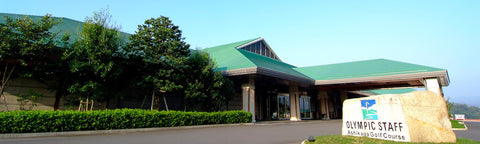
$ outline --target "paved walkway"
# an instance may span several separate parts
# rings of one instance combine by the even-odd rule
[[[337,135],[341,134],[341,120],[331,120],[327,121],[315,120],[310,121],[303,121],[299,122],[281,121],[259,122],[254,125],[245,125],[227,126],[200,128],[182,129],[167,129],[155,131],[143,132],[137,132],[122,134],[99,135],[77,136],[46,137],[30,138],[8,139],[0,139],[0,143],[17,144],[27,144],[31,143],[40,144],[89,144],[93,143],[112,144],[150,144],[154,143],[167,144],[184,144],[188,143],[209,144],[283,144],[298,143],[311,135],[313,136],[328,135]]]
[[[27,138],[5,139],[0,139],[0,144],[89,144],[97,143],[108,144],[150,144],[154,143],[167,144],[184,144],[188,143],[211,144],[254,144],[258,143],[265,144],[289,144],[298,143],[309,136],[334,135],[341,135],[341,120],[329,120],[329,121],[315,120],[311,121],[292,122],[288,121],[278,121],[260,122],[250,125],[234,125],[192,128],[177,128],[155,129],[146,130],[142,132],[129,131],[123,132],[106,133],[94,135],[72,136],[61,136],[45,137]],[[458,137],[480,141],[480,122],[465,122],[470,129],[467,131],[454,131]]]

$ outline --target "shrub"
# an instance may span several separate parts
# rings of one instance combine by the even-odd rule
[[[192,112],[170,111],[152,111],[136,109],[118,109],[114,110],[103,110],[83,112],[75,111],[22,111],[0,112],[0,133],[17,133],[40,132],[54,132],[71,131],[94,130],[104,130],[119,129],[140,128],[163,127],[186,126],[196,125],[219,124],[244,123],[250,123],[252,115],[248,112],[240,111],[208,112]]]

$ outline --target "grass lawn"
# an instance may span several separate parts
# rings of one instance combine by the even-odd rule
[[[454,120],[450,120],[452,125],[452,128],[456,128],[465,129],[466,128],[464,123],[461,121]],[[461,123],[462,124],[459,123],[460,121]]]
[[[327,136],[323,136],[315,137],[315,142],[308,142],[308,141],[304,144],[346,144],[394,144],[404,144],[407,142],[399,142],[384,140],[376,139],[365,137],[346,136],[338,135],[329,135]],[[480,141],[476,141],[462,138],[457,138],[457,140],[456,144],[476,144],[480,143]]]

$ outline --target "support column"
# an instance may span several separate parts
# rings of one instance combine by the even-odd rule
[[[339,111],[337,109],[337,115],[338,113],[337,118],[339,117],[342,117],[343,119],[343,102],[348,98],[347,91],[343,90],[341,91],[340,92],[340,98],[341,102],[340,104],[342,109]]]
[[[426,82],[424,82],[426,90],[429,91],[436,93],[443,97],[444,97],[442,87],[439,80],[437,79],[439,78],[427,78],[423,80]]]
[[[330,119],[329,112],[328,100],[328,96],[326,91],[319,91],[318,96],[319,101],[320,99],[320,114],[325,114],[326,116],[324,118],[325,120],[329,120]],[[321,115],[320,117],[322,118]]]
[[[289,90],[290,102],[290,120],[293,121],[301,121],[300,110],[300,98],[298,90],[298,85],[296,84],[290,84]]]
[[[256,122],[255,115],[255,83],[253,78],[250,78],[248,82],[242,85],[242,105],[243,111],[246,111],[252,113],[252,122]]]

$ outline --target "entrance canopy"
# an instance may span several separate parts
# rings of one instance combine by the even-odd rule
[[[447,70],[425,66],[407,63],[384,59],[374,59],[376,60],[371,60],[334,64],[317,66],[298,68],[295,69],[299,71],[315,80],[315,85],[328,89],[348,89],[352,90],[361,89],[372,89],[394,87],[413,87],[424,86],[424,79],[429,78],[438,78],[441,86],[449,86],[449,79]]]

